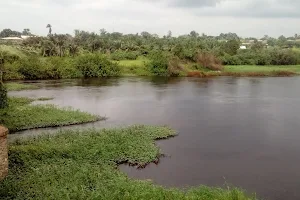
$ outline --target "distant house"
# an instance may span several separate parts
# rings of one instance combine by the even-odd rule
[[[36,37],[34,36],[21,35],[20,37],[10,37],[0,38],[0,40],[8,40],[6,41],[11,40],[15,40],[13,41],[19,40],[17,41],[22,40],[32,37]]]
[[[241,48],[239,49],[247,49],[247,47],[243,45],[239,47]]]

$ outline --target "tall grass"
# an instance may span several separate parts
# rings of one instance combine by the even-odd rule
[[[240,189],[230,189],[212,188],[203,186],[189,190],[184,192],[177,189],[167,189],[163,187],[155,185],[152,182],[129,179],[126,175],[117,169],[118,163],[126,162],[137,165],[143,165],[159,159],[161,152],[158,147],[154,144],[154,140],[174,136],[175,132],[165,127],[141,126],[134,126],[121,129],[97,130],[93,129],[85,131],[72,130],[62,131],[54,135],[45,135],[24,140],[17,141],[9,146],[9,175],[4,181],[0,183],[0,196],[4,199],[103,199],[155,199],[178,200],[186,199],[211,200],[255,200],[255,197],[249,197]]]

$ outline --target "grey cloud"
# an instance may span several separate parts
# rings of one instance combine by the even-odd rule
[[[214,7],[220,2],[225,0],[174,0],[170,0],[168,3],[169,5],[179,7],[193,8],[196,7]]]

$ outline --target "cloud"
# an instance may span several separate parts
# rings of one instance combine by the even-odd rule
[[[293,35],[298,31],[300,14],[298,11],[300,4],[300,0],[108,0],[10,0],[8,1],[0,1],[0,13],[6,17],[0,18],[0,29],[7,28],[18,30],[23,30],[23,28],[30,28],[34,34],[45,35],[49,32],[44,28],[49,22],[53,27],[53,32],[60,33],[73,33],[73,29],[81,29],[98,32],[100,28],[105,28],[108,32],[117,31],[127,33],[135,33],[145,31],[162,35],[166,34],[170,30],[176,35],[188,33],[192,30],[202,33],[217,35],[223,32],[235,32],[242,36],[262,36],[266,34],[277,36],[282,34],[289,35]]]
[[[225,0],[172,0],[174,1],[169,1],[168,4],[172,6],[181,7],[191,8],[198,7],[214,7],[219,3]]]

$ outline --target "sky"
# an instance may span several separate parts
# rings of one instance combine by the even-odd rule
[[[173,36],[187,34],[193,30],[209,35],[218,35],[222,33],[234,32],[243,37],[261,37],[265,35],[276,37],[281,35],[292,36],[296,33],[300,35],[300,0],[0,0],[0,30],[7,28],[20,31],[25,28],[29,28],[33,34],[42,35],[47,35],[48,31],[45,25],[52,24],[53,33],[66,33],[73,34],[75,29],[98,32],[102,27],[110,32],[137,33],[144,31],[157,34],[161,36],[166,35],[171,29]]]

